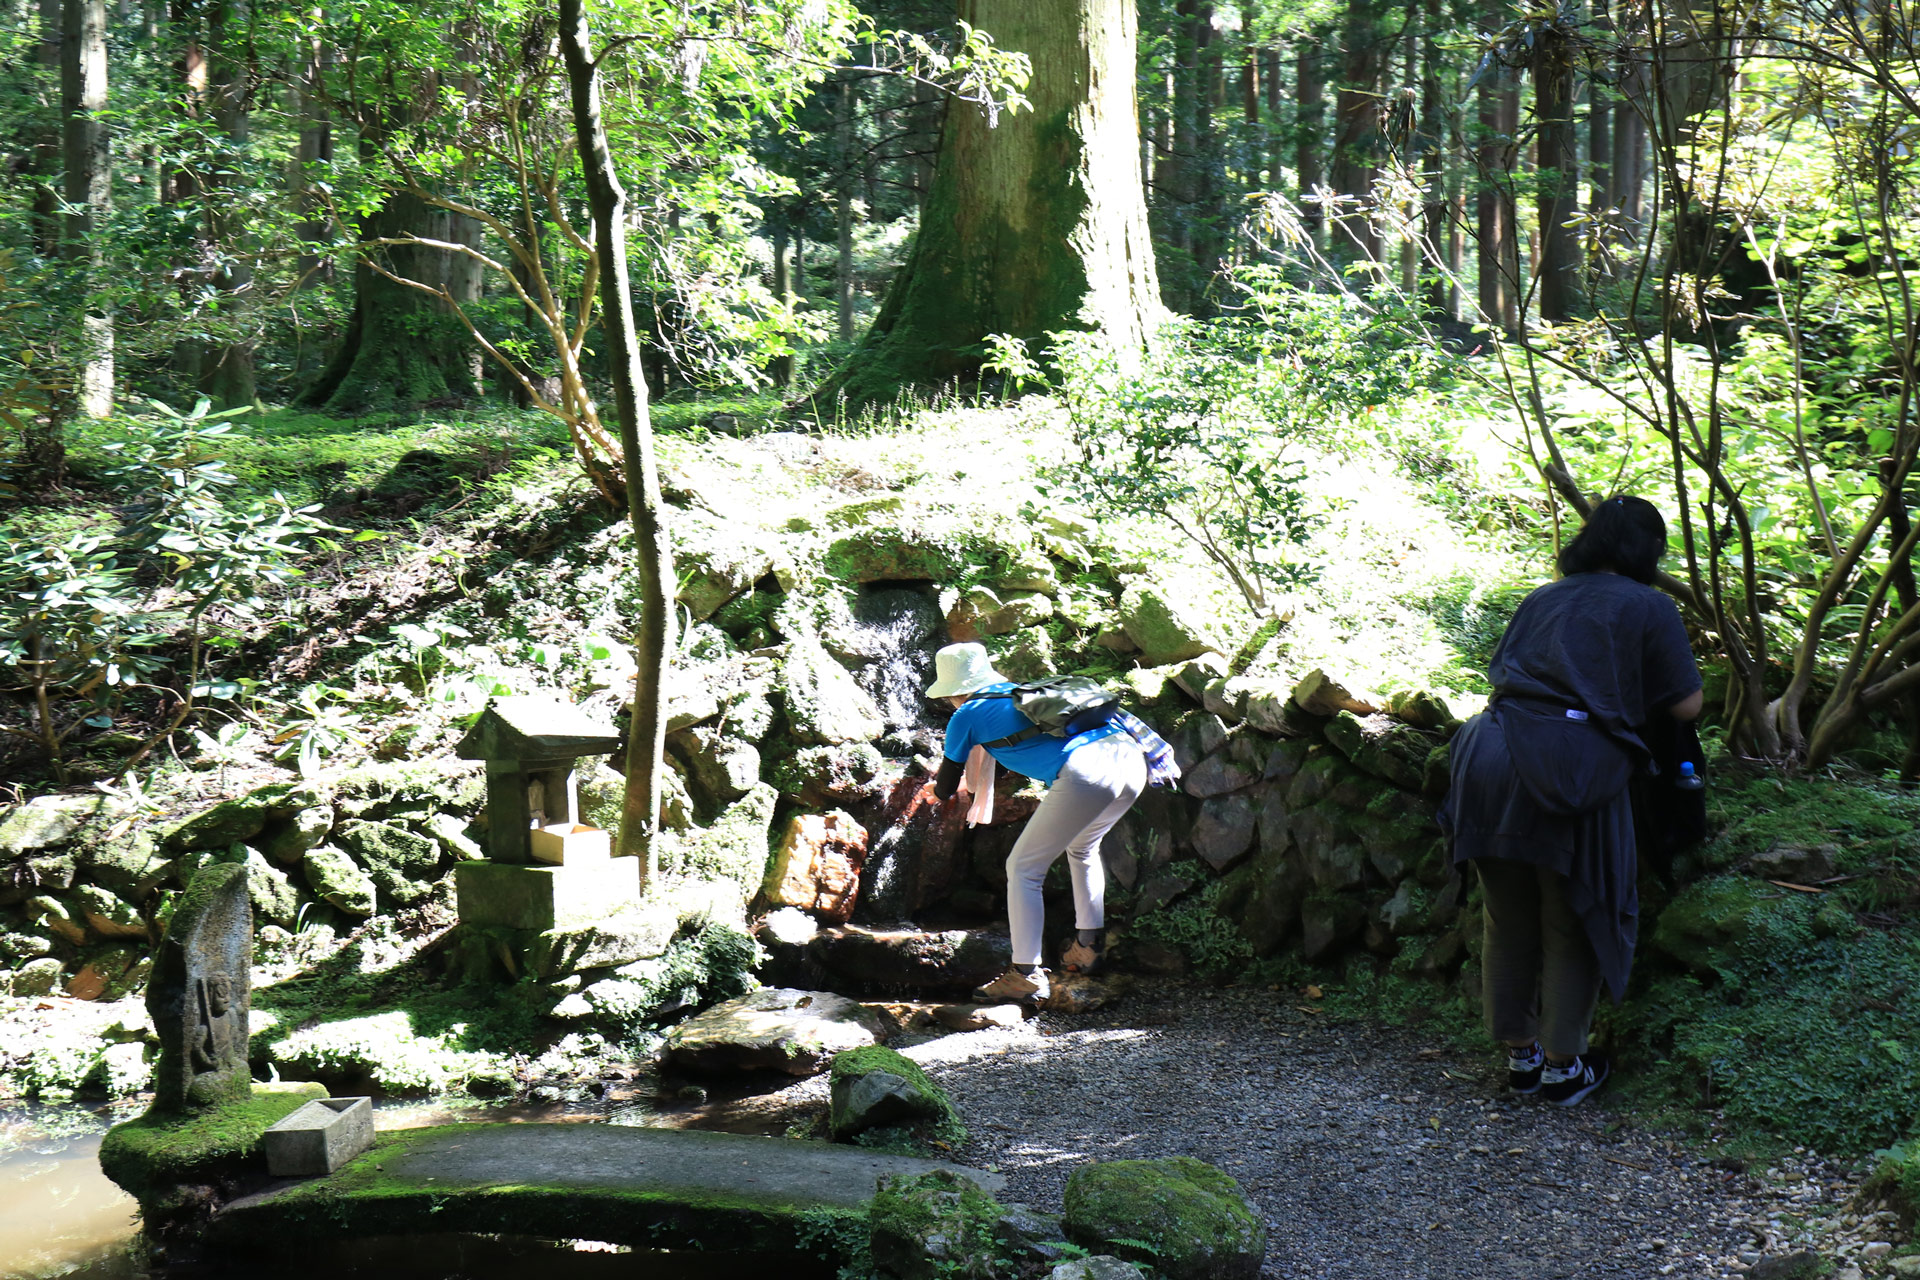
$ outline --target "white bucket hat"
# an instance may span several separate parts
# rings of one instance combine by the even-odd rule
[[[1007,683],[1006,677],[995,671],[985,648],[979,643],[968,642],[946,646],[936,653],[936,680],[925,692],[929,698],[940,698],[970,694],[995,684]]]

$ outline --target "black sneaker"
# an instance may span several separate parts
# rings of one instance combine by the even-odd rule
[[[1562,1106],[1572,1106],[1581,1102],[1601,1086],[1610,1075],[1610,1063],[1606,1056],[1592,1053],[1577,1057],[1565,1067],[1549,1065],[1543,1069],[1540,1091],[1546,1101]]]
[[[1517,1094],[1531,1095],[1540,1089],[1545,1057],[1537,1042],[1526,1051],[1509,1050],[1507,1062],[1507,1081],[1509,1090]]]

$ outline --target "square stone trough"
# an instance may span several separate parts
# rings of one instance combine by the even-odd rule
[[[374,1135],[370,1097],[338,1097],[311,1101],[266,1130],[261,1139],[270,1174],[277,1177],[303,1177],[329,1174],[371,1147]]]

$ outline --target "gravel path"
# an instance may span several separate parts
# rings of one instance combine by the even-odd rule
[[[1268,1217],[1267,1276],[1321,1280],[1592,1277],[1737,1276],[1762,1255],[1786,1251],[1813,1231],[1825,1252],[1862,1257],[1870,1273],[1888,1229],[1880,1218],[1844,1220],[1847,1178],[1803,1162],[1754,1176],[1629,1125],[1602,1100],[1565,1110],[1501,1093],[1494,1058],[1440,1052],[1412,1033],[1358,1025],[1328,1025],[1271,993],[1170,984],[1143,987],[1108,1011],[1077,1017],[1047,1015],[1018,1029],[942,1037],[909,1050],[950,1092],[973,1135],[957,1158],[1004,1173],[1009,1197],[1056,1211],[1071,1170],[1091,1160],[1192,1154],[1231,1171]],[[818,1080],[791,1092],[825,1092]]]

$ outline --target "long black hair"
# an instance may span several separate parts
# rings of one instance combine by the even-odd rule
[[[1636,496],[1620,495],[1609,498],[1594,509],[1577,535],[1561,549],[1557,564],[1563,576],[1608,569],[1644,584],[1651,584],[1668,543],[1665,521],[1653,504]]]

